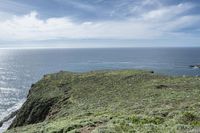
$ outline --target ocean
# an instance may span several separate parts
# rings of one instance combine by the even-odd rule
[[[83,72],[96,70],[113,69],[137,69],[152,70],[157,73],[168,75],[177,76],[196,76],[200,75],[200,69],[196,68],[196,69],[188,67],[192,65],[200,64],[200,48],[108,48],[106,49],[100,48],[98,49],[1,49],[0,52],[0,120],[10,113],[19,108],[25,100],[29,89],[30,89],[31,84],[41,79],[44,74],[57,72],[61,70],[68,71],[79,72]],[[8,122],[4,124],[2,128],[0,128],[0,132],[6,129],[10,122],[9,120]]]

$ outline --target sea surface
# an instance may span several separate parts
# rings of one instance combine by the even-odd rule
[[[195,76],[200,75],[200,69],[189,68],[189,65],[200,64],[200,48],[114,48],[109,48],[107,49],[20,49],[0,49],[0,120],[7,115],[20,107],[25,100],[29,89],[30,89],[31,84],[41,79],[44,74],[57,72],[61,70],[78,72],[82,72],[94,70],[111,69],[139,69],[152,70],[158,73],[175,76],[180,76],[184,75],[189,76]],[[10,122],[6,122],[2,128],[0,128],[0,132],[6,129]]]

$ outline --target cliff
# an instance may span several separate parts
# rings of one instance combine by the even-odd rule
[[[18,112],[12,124],[6,133],[64,133],[69,132],[92,133],[103,132],[107,133],[116,132],[169,132],[196,132],[200,127],[200,115],[199,111],[200,107],[200,77],[172,77],[154,74],[153,72],[130,70],[121,70],[117,71],[99,71],[84,73],[61,72],[53,74],[45,75],[41,80],[34,84],[32,86],[26,101]]]

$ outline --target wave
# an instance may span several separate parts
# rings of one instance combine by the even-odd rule
[[[9,108],[4,112],[0,114],[0,121],[1,121],[6,117],[14,112],[15,112],[22,106],[25,101],[25,99],[23,99],[21,100],[13,106],[10,108]],[[2,133],[9,127],[12,122],[14,118],[13,118],[11,119],[10,119],[7,121],[3,123],[2,127],[0,127],[0,133]]]
[[[5,88],[1,87],[0,90],[1,91],[17,91],[17,89],[15,88]]]
[[[11,119],[4,123],[3,124],[1,128],[0,129],[0,133],[2,133],[8,129],[15,117]]]
[[[1,74],[0,79],[5,81],[6,80],[7,81],[12,80],[16,80],[17,78],[17,76],[13,76],[9,77],[4,75],[2,75]]]

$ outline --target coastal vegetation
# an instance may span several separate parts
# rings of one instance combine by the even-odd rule
[[[156,74],[151,71],[133,70],[117,70],[115,71],[95,71],[84,73],[80,73],[66,72],[62,71],[57,73],[45,75],[40,81],[32,85],[26,101],[17,114],[7,133],[89,133],[113,133],[117,132],[122,133],[141,133],[174,133],[178,132],[182,133],[187,132],[200,132],[200,77],[175,77]]]

